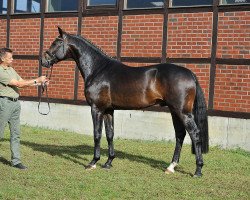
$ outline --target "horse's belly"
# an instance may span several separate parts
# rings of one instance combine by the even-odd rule
[[[133,96],[131,95],[129,96],[121,95],[119,96],[114,97],[116,98],[112,98],[112,105],[114,108],[127,109],[139,109],[147,107],[154,105],[158,102],[158,99],[154,97],[153,98],[146,95],[137,95]]]

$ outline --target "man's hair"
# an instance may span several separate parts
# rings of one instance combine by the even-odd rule
[[[7,48],[1,48],[0,51],[0,61],[2,61],[2,59],[6,54],[7,53],[12,53],[13,51],[11,49]]]

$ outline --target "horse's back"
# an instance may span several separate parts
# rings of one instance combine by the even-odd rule
[[[131,67],[118,62],[114,62],[112,66],[106,73],[106,79],[109,80],[110,86],[110,91],[112,103],[115,107],[124,108],[141,108],[150,106],[159,103],[163,105],[167,103],[170,99],[175,98],[181,98],[177,95],[183,95],[179,93],[185,92],[186,88],[194,86],[194,81],[191,71],[183,67],[177,65],[171,64],[159,64],[143,67]]]

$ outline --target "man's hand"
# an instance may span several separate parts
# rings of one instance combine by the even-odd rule
[[[37,78],[37,82],[40,83],[44,83],[45,81],[49,81],[49,79],[45,76],[41,76]]]
[[[44,86],[49,84],[49,79],[45,76],[41,76],[37,78],[37,85],[41,85]]]

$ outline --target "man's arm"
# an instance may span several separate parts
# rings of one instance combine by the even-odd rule
[[[8,85],[15,86],[19,88],[21,88],[34,85],[40,85],[44,82],[49,80],[45,77],[47,76],[41,76],[36,79],[27,80],[23,80],[22,78],[18,80],[12,79],[9,83]]]

